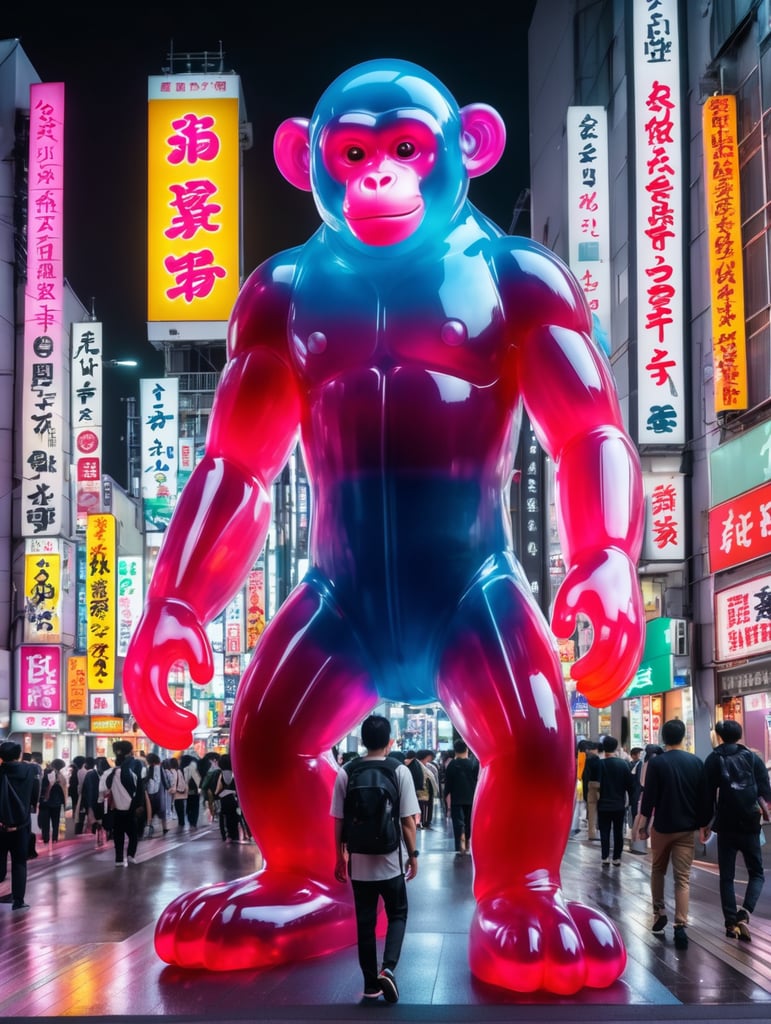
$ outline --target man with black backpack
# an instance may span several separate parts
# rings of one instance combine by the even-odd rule
[[[712,829],[717,833],[717,842],[720,894],[727,937],[751,942],[749,922],[764,885],[764,872],[761,847],[761,818],[769,820],[767,801],[771,800],[768,772],[760,757],[741,743],[742,727],[737,721],[727,719],[716,723],[715,731],[721,743],[705,760],[705,769],[710,793],[716,805],[714,820],[702,832],[702,841],[706,841]],[[737,910],[735,887],[735,866],[738,852],[743,857],[748,877],[743,906]]]
[[[350,877],[353,890],[358,940],[358,957],[364,980],[363,1005],[373,1005],[382,993],[387,1003],[397,1003],[399,995],[394,973],[400,954],[406,927],[408,905],[405,881],[417,875],[416,822],[419,806],[409,769],[388,755],[392,746],[390,721],[381,715],[371,715],[361,725],[361,739],[367,750],[366,756],[350,761],[340,769],[333,794],[331,812],[335,820],[336,865],[335,876],[342,883]],[[378,972],[376,929],[379,903],[381,899],[386,913],[387,927],[381,968]]]

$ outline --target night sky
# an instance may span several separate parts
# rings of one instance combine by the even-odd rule
[[[506,9],[495,3],[474,3],[464,15],[451,4],[327,3],[324,11],[301,12],[290,3],[252,4],[253,13],[244,15],[243,5],[215,0],[205,12],[194,4],[136,4],[124,12],[111,4],[24,5],[26,10],[0,13],[0,39],[17,38],[42,80],[66,83],[65,186],[65,274],[77,296],[104,323],[105,358],[133,357],[141,361],[138,371],[106,370],[105,387],[116,387],[112,398],[138,393],[138,377],[162,375],[163,359],[146,340],[146,104],[148,76],[161,74],[169,52],[223,51],[225,69],[240,74],[255,145],[244,154],[244,275],[276,251],[304,242],[320,223],[311,195],[292,188],[279,174],[272,157],[273,133],[286,117],[309,117],[320,94],[338,74],[360,61],[384,56],[416,61],[443,80],[460,104],[487,102],[499,110],[507,126],[507,150],[496,169],[470,183],[470,200],[504,229],[508,229],[519,194],[529,185],[527,103],[527,31],[535,0],[517,0]],[[119,445],[122,424],[106,424],[105,470],[123,483],[125,459]],[[527,231],[526,218],[517,230]]]

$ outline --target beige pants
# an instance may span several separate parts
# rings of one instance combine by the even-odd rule
[[[589,781],[588,787],[587,800],[587,821],[588,839],[599,839],[597,809],[600,787],[600,782]]]

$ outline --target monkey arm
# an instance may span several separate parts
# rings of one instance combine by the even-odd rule
[[[299,418],[299,399],[290,367],[269,349],[257,348],[237,355],[226,366],[215,397],[205,455],[183,490],[160,553],[147,594],[148,602],[158,598],[181,600],[191,607],[200,621],[207,622],[217,614],[238,589],[265,542],[270,520],[270,486],[287,460],[295,443]]]
[[[561,544],[568,571],[554,603],[551,626],[558,637],[571,636],[579,613],[591,619],[594,635],[592,647],[572,668],[573,677],[591,702],[602,707],[624,692],[638,665],[644,641],[644,612],[636,568],[642,544],[644,513],[642,480],[638,453],[624,429],[609,363],[583,330],[545,325],[534,332],[526,344],[527,362],[520,370],[539,386],[536,392],[525,382],[525,404],[540,440],[556,465],[556,498]]]
[[[168,689],[168,671],[177,660],[187,662],[193,681],[203,685],[212,677],[213,665],[211,647],[203,625],[219,612],[238,589],[264,543],[270,523],[270,485],[286,461],[294,445],[300,417],[300,400],[292,370],[285,353],[286,313],[279,317],[281,303],[268,298],[268,317],[258,317],[255,289],[245,289],[231,320],[230,357],[216,392],[204,457],[183,489],[162,545],[147,594],[144,611],[127,651],[123,674],[124,693],[135,717],[154,741],[170,749],[184,749],[190,744],[197,717],[174,702]]]

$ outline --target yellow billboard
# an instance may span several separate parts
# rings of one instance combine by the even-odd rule
[[[239,77],[229,74],[151,76],[148,91],[148,321],[227,321],[239,288],[240,171],[239,166]]]
[[[25,604],[24,641],[31,643],[48,643],[57,644],[62,642],[60,618],[61,612],[61,557],[59,553],[44,551],[31,553],[28,549],[25,555]]]
[[[746,342],[744,305],[739,162],[735,97],[731,95],[713,95],[706,100],[703,110],[703,125],[709,261],[709,276],[712,316],[712,338],[714,373],[714,404],[716,413],[748,408]]]

